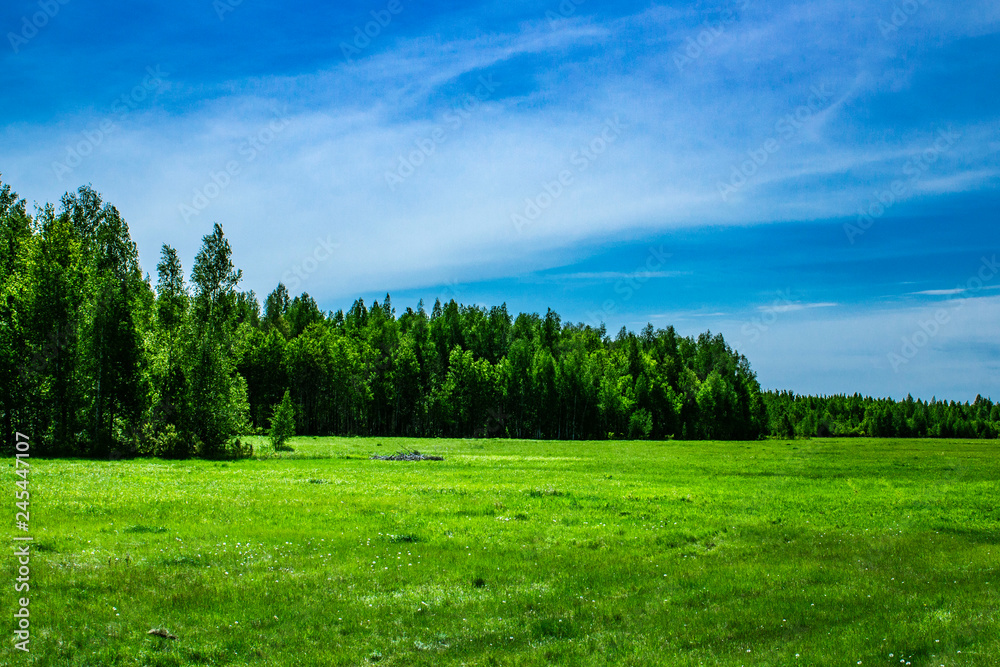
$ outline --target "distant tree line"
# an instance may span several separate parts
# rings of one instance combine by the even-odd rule
[[[773,435],[781,437],[846,437],[863,436],[874,437],[994,439],[1000,437],[1000,405],[980,396],[972,403],[915,400],[910,396],[901,401],[863,397],[858,394],[851,396],[838,395],[825,397],[803,396],[785,391],[777,392],[772,391],[763,394],[769,417],[769,430]]]
[[[293,298],[281,284],[260,304],[253,292],[240,291],[241,272],[233,265],[230,246],[219,224],[205,238],[187,277],[173,248],[163,245],[155,282],[140,272],[136,248],[118,211],[87,186],[31,214],[9,186],[0,184],[0,420],[5,443],[13,443],[15,429],[30,435],[38,453],[60,456],[228,457],[245,454],[240,435],[269,432],[279,442],[289,434],[549,438],[571,439],[662,438],[751,440],[770,435],[906,435],[996,437],[996,406],[881,401],[838,397],[817,399],[762,392],[748,362],[717,336],[680,337],[672,327],[608,335],[604,328],[562,322],[557,313],[511,315],[503,305],[490,308],[436,302],[428,313],[422,303],[397,315],[389,296],[368,306],[360,299],[346,312],[324,313],[307,293]]]

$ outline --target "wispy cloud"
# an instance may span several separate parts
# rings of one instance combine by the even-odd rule
[[[939,289],[925,290],[908,293],[914,295],[941,296],[947,296],[961,294],[965,292],[966,288],[954,288],[950,289]]]
[[[674,271],[638,271],[632,272],[610,271],[599,271],[597,272],[557,273],[544,275],[544,279],[572,281],[576,280],[595,281],[609,281],[625,279],[637,279],[641,280],[671,278],[683,275],[689,275],[690,272]]]
[[[817,308],[830,308],[839,306],[840,304],[833,302],[825,302],[805,303],[797,302],[795,303],[785,303],[758,307],[758,311],[765,312],[785,313]]]

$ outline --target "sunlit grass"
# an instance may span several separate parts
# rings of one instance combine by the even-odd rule
[[[439,665],[444,664],[725,665],[851,664],[992,665],[1000,651],[998,519],[1000,460],[997,442],[830,440],[746,442],[565,442],[368,438],[295,438],[292,451],[245,462],[35,461],[32,471],[32,651],[27,655],[4,648],[2,664],[77,665]],[[445,456],[445,461],[397,462],[368,459],[406,449]],[[146,635],[152,628],[167,628],[178,640]],[[15,594],[9,586],[2,607],[9,610]],[[12,467],[4,480],[13,497]]]

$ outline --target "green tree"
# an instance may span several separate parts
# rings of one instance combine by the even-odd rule
[[[285,312],[284,316],[287,321],[290,336],[295,337],[299,335],[311,324],[324,321],[324,316],[314,299],[304,292],[302,295],[293,299]]]
[[[146,419],[148,437],[156,443],[153,449],[155,454],[175,458],[184,458],[192,454],[189,424],[185,420],[190,411],[188,406],[189,386],[187,369],[190,365],[186,359],[190,303],[190,298],[176,249],[163,244],[157,270],[158,280],[156,288],[155,318],[153,330],[148,340],[152,397]]]
[[[139,267],[137,250],[129,235],[128,227],[115,207],[104,205],[93,228],[94,238],[90,244],[86,302],[81,311],[83,316],[82,333],[85,341],[82,350],[81,369],[87,376],[88,418],[92,451],[98,455],[106,455],[113,449],[131,449],[138,430],[145,399],[142,377],[142,370],[145,360],[140,327],[148,285],[143,280]]]
[[[265,298],[263,323],[266,329],[274,328],[278,330],[286,339],[290,337],[290,328],[287,319],[287,314],[290,307],[290,299],[286,288],[283,283],[279,283],[276,289]]]
[[[286,390],[280,403],[275,407],[268,434],[272,445],[276,451],[288,448],[286,442],[295,435],[295,414],[290,392]]]
[[[187,347],[185,372],[189,380],[189,396],[186,402],[187,423],[203,457],[214,458],[229,454],[229,446],[244,420],[241,409],[245,399],[245,385],[237,375],[233,347],[236,337],[236,288],[243,274],[233,266],[229,241],[225,239],[221,225],[215,224],[212,234],[204,236],[202,247],[196,256],[192,272],[194,292],[190,331]]]

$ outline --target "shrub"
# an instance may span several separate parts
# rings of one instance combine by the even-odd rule
[[[191,452],[191,448],[188,441],[182,434],[178,433],[173,424],[167,424],[164,428],[152,436],[152,452],[154,456],[169,458],[187,458]]]

